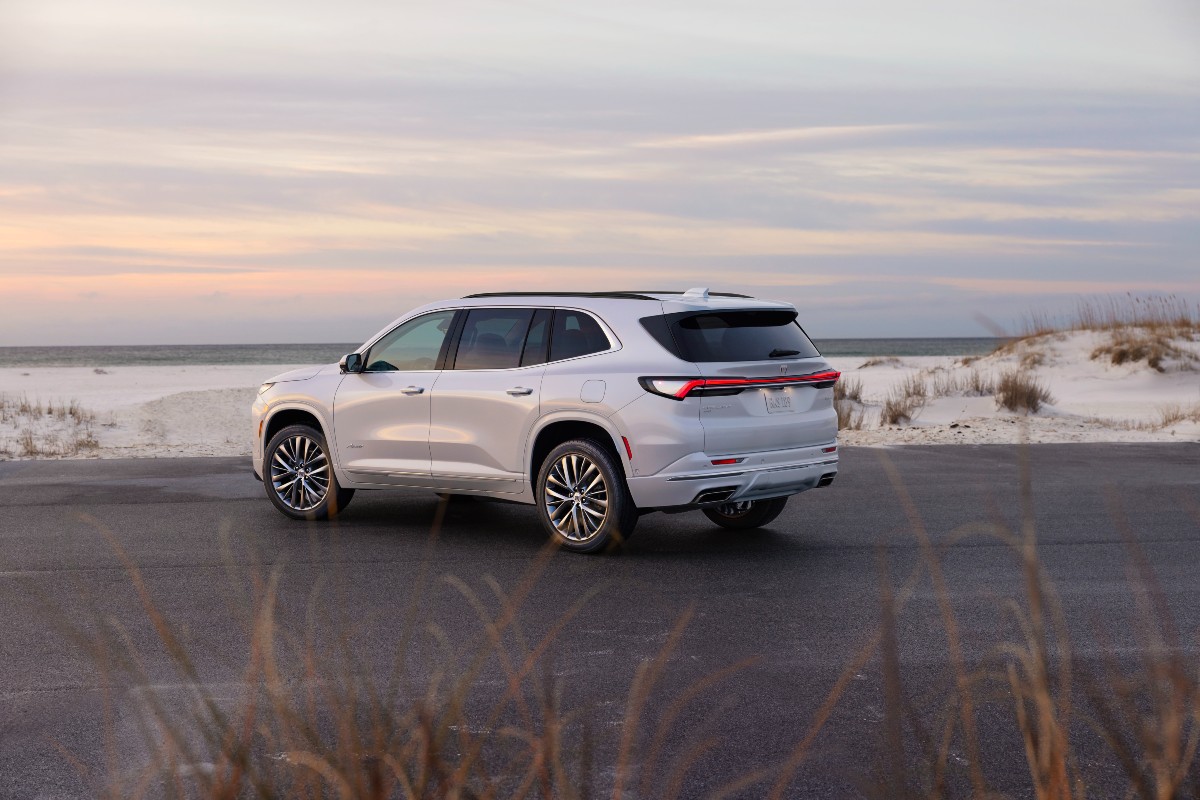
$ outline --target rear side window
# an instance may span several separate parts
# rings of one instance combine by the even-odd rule
[[[759,361],[817,357],[819,353],[797,322],[795,311],[770,309],[711,312],[688,312],[660,317],[661,323],[648,318],[642,323],[659,342],[684,360],[700,363],[717,362]]]
[[[470,309],[463,325],[454,365],[455,370],[488,369],[509,369],[518,367],[533,313],[533,309],[494,308]]]
[[[601,352],[611,348],[611,343],[597,322],[589,315],[583,312],[561,309],[557,309],[555,313],[551,346],[550,361],[556,361]]]

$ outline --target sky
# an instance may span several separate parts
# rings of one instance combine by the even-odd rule
[[[976,0],[792,2],[773,0],[414,1],[212,0],[0,0],[0,345],[358,342],[417,304],[479,291],[711,288],[794,302],[813,337],[986,336],[1010,328],[1025,312],[1070,308],[1081,295],[1158,293],[1200,301],[1200,8],[1191,0]]]

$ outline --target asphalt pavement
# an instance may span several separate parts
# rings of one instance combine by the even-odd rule
[[[646,515],[623,553],[601,557],[556,553],[539,560],[545,540],[532,507],[456,499],[445,505],[431,492],[360,492],[335,524],[292,523],[273,510],[244,458],[0,462],[0,798],[96,797],[113,774],[136,774],[149,756],[138,721],[151,693],[184,707],[193,690],[179,675],[143,607],[124,558],[138,568],[147,592],[195,661],[202,691],[231,709],[243,694],[249,647],[240,601],[255,592],[255,578],[278,574],[280,629],[313,632],[332,652],[343,647],[364,675],[390,675],[410,608],[419,624],[404,646],[410,691],[484,639],[480,613],[497,614],[497,590],[510,594],[529,584],[505,646],[539,640],[577,602],[582,606],[555,637],[537,674],[589,734],[595,757],[589,779],[598,797],[612,793],[612,758],[624,727],[630,686],[638,667],[664,650],[674,626],[687,619],[642,719],[648,736],[690,686],[741,661],[737,672],[694,694],[673,721],[655,771],[665,776],[699,738],[714,742],[683,774],[680,797],[702,797],[759,767],[769,770],[788,758],[854,656],[880,630],[882,585],[903,582],[922,561],[921,530],[935,549],[969,663],[1000,665],[997,644],[1021,638],[1009,601],[1025,597],[1019,560],[1002,532],[1020,533],[1026,506],[1037,531],[1039,559],[1061,605],[1080,670],[1109,663],[1133,666],[1145,652],[1149,622],[1131,583],[1131,565],[1144,561],[1187,654],[1196,655],[1200,615],[1200,444],[1184,443],[846,448],[835,484],[792,498],[784,514],[764,530],[736,533],[717,528],[699,513]],[[851,671],[846,690],[795,773],[788,797],[843,797],[865,795],[895,776],[884,751],[885,687],[878,657]],[[915,719],[938,731],[952,683],[943,615],[926,569],[896,619],[903,696]],[[1028,769],[1004,683],[994,684],[978,710],[988,784],[1013,796],[1029,796]],[[1122,789],[1120,767],[1099,739],[1083,730],[1076,741],[1087,778],[1100,797]],[[102,632],[117,630],[140,659],[141,678],[115,666],[93,647]],[[500,666],[492,658],[478,677],[483,695],[500,683]],[[952,750],[952,786],[968,772],[967,755],[957,742]],[[741,789],[735,796],[761,797],[769,781]],[[647,758],[646,738],[637,738],[633,761]]]

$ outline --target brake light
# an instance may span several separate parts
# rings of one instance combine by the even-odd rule
[[[709,390],[714,390],[738,392],[745,389],[794,385],[801,386],[812,386],[816,388],[831,388],[841,376],[839,371],[827,370],[803,375],[766,378],[717,378],[643,377],[638,380],[646,391],[676,400],[682,400],[693,394]]]

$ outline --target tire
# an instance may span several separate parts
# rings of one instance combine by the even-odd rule
[[[329,449],[325,437],[320,431],[305,425],[292,425],[281,430],[273,436],[264,453],[264,485],[268,497],[276,508],[287,517],[299,520],[325,520],[335,516],[348,505],[354,494],[354,490],[340,487],[329,460]],[[303,471],[303,477],[295,477],[298,469]]]
[[[738,530],[752,529],[764,526],[775,520],[785,508],[788,498],[780,497],[770,499],[727,503],[711,508],[702,509],[705,516],[718,525],[727,529]]]
[[[595,553],[619,547],[631,537],[639,515],[627,488],[622,469],[607,450],[592,440],[579,439],[568,441],[554,448],[546,457],[540,467],[535,491],[538,513],[548,534],[565,549],[580,553]]]

